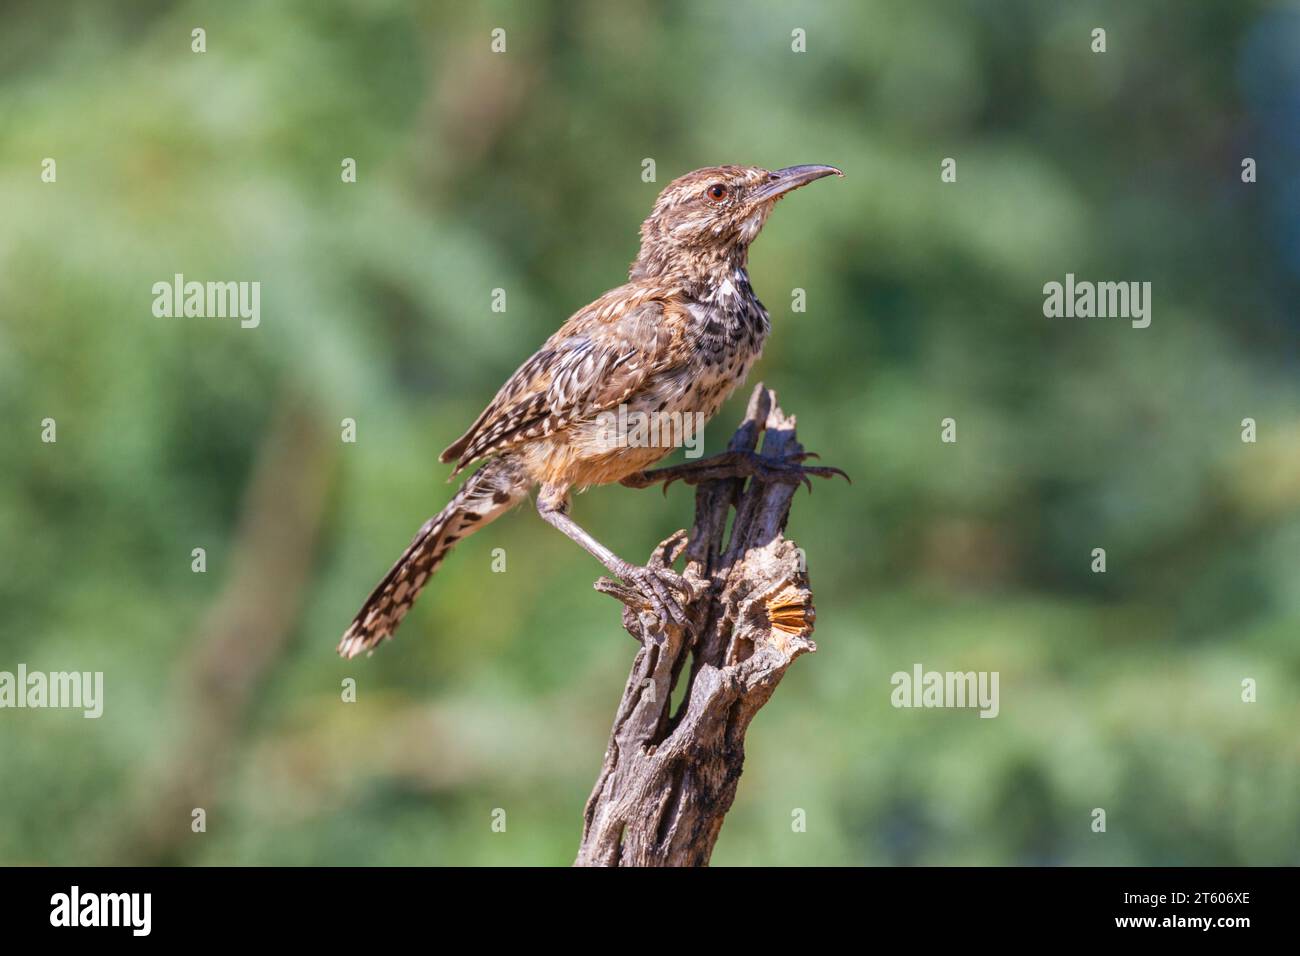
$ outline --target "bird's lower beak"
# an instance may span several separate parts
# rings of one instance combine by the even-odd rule
[[[759,201],[772,200],[814,181],[830,175],[843,176],[842,171],[835,167],[824,165],[799,165],[776,170],[771,173],[769,182],[761,185],[751,198]]]

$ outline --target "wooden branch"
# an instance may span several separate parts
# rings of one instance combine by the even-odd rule
[[[684,552],[687,578],[701,596],[688,608],[693,634],[673,626],[663,627],[653,615],[624,611],[624,625],[641,643],[617,712],[601,771],[586,807],[582,839],[575,866],[647,866],[706,865],[736,791],[744,761],[744,740],[750,721],[771,695],[789,665],[799,655],[816,649],[810,638],[815,611],[802,552],[782,535],[797,485],[727,478],[703,483],[697,489],[694,525],[688,538],[680,531],[658,547],[651,561],[671,563]],[[777,408],[775,394],[759,383],[751,398],[746,416],[729,444],[732,451],[755,451],[762,433],[764,457],[787,459],[803,452],[795,437],[795,419]],[[683,673],[688,686],[676,713],[670,713],[671,694]],[[737,512],[729,540],[725,536],[729,510]],[[614,590],[610,582],[601,581],[598,589]]]

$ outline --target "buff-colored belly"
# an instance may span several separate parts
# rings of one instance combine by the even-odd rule
[[[692,453],[703,450],[703,427],[746,376],[752,360],[738,359],[734,365],[720,369],[718,375],[678,375],[653,384],[621,407],[569,425],[542,440],[535,441],[520,449],[527,469],[536,481],[551,488],[581,488],[615,482],[652,466],[679,448],[686,448]]]

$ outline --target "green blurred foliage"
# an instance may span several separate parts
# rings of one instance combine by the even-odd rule
[[[104,670],[107,705],[98,722],[64,711],[0,711],[0,862],[115,862],[152,770],[176,757],[190,703],[179,679],[214,601],[236,574],[231,549],[259,448],[284,395],[304,394],[332,442],[345,415],[358,420],[359,442],[341,447],[293,636],[258,684],[207,795],[208,833],[184,838],[175,858],[191,864],[568,863],[632,650],[586,556],[524,509],[463,544],[391,642],[372,658],[342,663],[332,649],[362,597],[449,490],[435,455],[472,420],[500,383],[568,314],[621,280],[654,195],[673,175],[711,163],[836,163],[848,173],[784,201],[751,253],[751,274],[775,326],[757,373],[799,417],[801,441],[855,477],[797,499],[788,533],[807,551],[818,604],[818,653],[797,663],[752,728],[745,776],[715,854],[716,864],[1295,864],[1300,862],[1300,404],[1297,395],[1300,16],[1265,3],[603,3],[42,3],[9,3],[0,40],[0,401],[4,429],[0,473],[0,669]],[[576,502],[576,517],[619,553],[637,559],[690,516],[690,489],[596,489]],[[892,709],[889,676],[913,666],[1001,672],[1001,715]],[[1043,318],[1041,286],[1065,276],[1153,282],[1153,325]],[[262,282],[262,325],[153,317],[151,285],[174,275]],[[710,450],[722,446],[738,418],[746,388],[709,428]],[[58,419],[58,444],[38,442],[43,417]],[[938,441],[943,417],[958,419],[958,444]],[[208,573],[190,573],[190,550],[207,547]],[[1239,181],[1245,155],[1259,160],[1259,183]],[[39,182],[44,156],[58,159],[57,185]],[[357,158],[359,182],[340,183],[342,157]],[[958,159],[958,183],[939,182],[942,158]],[[1092,548],[1108,549],[1107,574],[1089,572]],[[340,703],[340,681],[357,678],[358,703]],[[1107,28],[1108,52],[1089,51],[1092,27]],[[1245,416],[1260,423],[1257,445],[1238,438]],[[1108,833],[1091,833],[1091,808],[1106,808]],[[1259,682],[1258,703],[1240,702],[1242,678]],[[207,29],[207,53],[190,52],[192,27]],[[507,30],[507,53],[489,52],[492,28]],[[508,312],[489,310],[491,289],[507,289]],[[791,53],[792,28],[806,29],[808,53]],[[657,161],[658,183],[641,182],[643,158]],[[496,547],[508,552],[507,573],[489,572]],[[807,289],[807,312],[790,311],[794,287]],[[492,809],[508,811],[506,833],[491,831]],[[807,811],[807,833],[791,832],[793,809]]]

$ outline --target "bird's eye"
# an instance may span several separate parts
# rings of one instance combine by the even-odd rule
[[[729,194],[728,187],[721,183],[715,183],[707,188],[706,194],[713,202],[721,202],[727,198]]]

